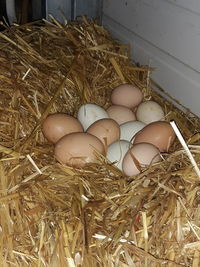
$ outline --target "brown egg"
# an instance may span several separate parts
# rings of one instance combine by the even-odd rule
[[[105,155],[104,145],[103,144],[97,137],[92,135],[88,133],[73,133],[66,135],[63,137],[56,143],[54,152],[55,156],[55,157],[60,163],[65,164],[69,166],[80,168],[80,167],[84,167],[86,163],[96,162],[97,158],[94,151],[96,151],[104,155]]]
[[[95,136],[100,139],[105,146],[106,147],[112,143],[120,139],[120,129],[118,124],[115,120],[105,118],[107,119],[101,119],[93,123],[87,130],[87,132]]]
[[[151,164],[161,161],[161,159],[160,152],[158,148],[152,144],[146,143],[138,143],[140,144],[136,144],[131,148],[128,151],[125,155],[122,164],[122,168],[125,175],[129,176],[136,175],[140,173],[142,168],[148,167]]]
[[[137,120],[136,119],[136,117],[132,110],[124,106],[116,105],[111,105],[107,110],[107,112],[110,118],[112,118],[114,120],[120,125],[126,122],[133,121]]]
[[[135,138],[133,143],[136,144],[144,142],[150,143],[156,146],[161,152],[168,151],[170,146],[171,146],[175,139],[175,134],[173,129],[170,124],[170,123],[162,121],[156,121],[158,122],[153,122],[147,125],[140,131],[136,134]]]
[[[55,113],[48,116],[47,117],[42,124],[42,131],[47,140],[53,143],[55,143],[62,137],[67,134],[74,132],[83,132],[83,128],[81,124],[77,119],[72,116],[68,115],[64,113]]]
[[[140,89],[137,87],[131,84],[122,84],[113,89],[112,93],[111,94],[111,102],[115,105],[121,105],[129,108],[133,108],[137,106],[142,102],[143,96],[143,95]]]

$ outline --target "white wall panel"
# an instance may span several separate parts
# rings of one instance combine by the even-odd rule
[[[171,4],[167,1],[157,0],[139,0],[141,1],[133,0],[116,0],[114,1],[108,1],[109,5],[104,10],[105,15],[108,15],[128,29],[138,34],[140,37],[168,53],[182,62],[200,72],[200,55],[199,51],[200,37],[200,16],[189,11]]]
[[[145,64],[150,63],[152,66],[157,68],[152,77],[173,96],[176,98],[195,113],[200,115],[199,99],[200,99],[200,19],[199,15],[181,6],[173,5],[172,0],[106,0],[104,3],[104,9],[103,20],[104,24],[113,34],[113,35],[126,42],[132,44],[133,50],[133,59]],[[187,2],[193,2],[195,8],[196,0],[191,0]]]
[[[176,5],[180,7],[184,8],[190,11],[195,13],[200,14],[200,1],[198,0],[164,0],[170,2],[171,4]]]

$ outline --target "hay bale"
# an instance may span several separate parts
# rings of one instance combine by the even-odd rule
[[[76,116],[78,107],[84,103],[96,103],[106,108],[109,104],[111,89],[124,82],[133,83],[141,89],[146,99],[153,99],[160,103],[165,111],[167,121],[175,120],[192,151],[198,165],[200,161],[199,131],[200,127],[199,118],[186,109],[180,111],[152,89],[149,75],[152,70],[146,66],[138,67],[131,62],[129,46],[121,44],[114,40],[104,28],[84,18],[82,21],[70,22],[65,27],[54,19],[50,22],[44,21],[40,23],[12,27],[0,34],[0,110],[1,114],[0,145],[1,158],[0,163],[0,227],[0,261],[3,266],[143,266],[199,266],[200,229],[199,180],[188,157],[177,139],[168,153],[163,154],[164,161],[133,177],[125,177],[120,171],[100,157],[98,164],[90,164],[83,169],[74,169],[57,163],[53,155],[53,145],[47,142],[41,133],[41,124],[48,114],[54,112],[64,112]]]

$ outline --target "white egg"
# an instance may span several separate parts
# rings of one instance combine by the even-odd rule
[[[121,140],[125,140],[130,142],[134,135],[138,132],[145,127],[146,124],[142,122],[138,121],[129,121],[131,122],[127,122],[120,125],[120,138]]]
[[[118,141],[117,141],[108,146],[107,154],[107,158],[111,163],[115,162],[114,165],[120,169],[121,171],[122,169],[122,163],[124,156],[128,150],[128,149],[132,147],[132,144],[129,142],[124,140],[120,140]]]
[[[137,109],[136,114],[137,120],[141,121],[147,124],[157,121],[164,120],[165,114],[164,116],[164,112],[162,108],[157,102],[150,100],[149,101],[145,101],[140,104]]]
[[[79,108],[77,117],[78,119],[81,123],[85,131],[88,127],[96,121],[102,119],[107,118],[109,117],[106,111],[101,107],[95,104],[86,104],[84,105],[83,105]]]

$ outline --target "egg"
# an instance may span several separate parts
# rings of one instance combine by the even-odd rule
[[[131,141],[136,134],[138,132],[145,127],[146,124],[142,122],[138,121],[129,121],[131,122],[127,122],[120,125],[120,139],[122,140]]]
[[[53,143],[55,143],[62,137],[67,134],[74,132],[83,132],[83,128],[81,124],[77,119],[72,116],[68,115],[64,113],[55,113],[47,116],[47,117],[43,122],[41,128],[42,126],[42,131],[43,135],[47,138],[47,140]]]
[[[114,164],[118,169],[122,170],[122,163],[124,156],[130,147],[132,147],[132,144],[129,142],[124,140],[120,140],[118,141],[117,141],[108,146],[107,154],[106,158],[111,162],[115,162]]]
[[[122,168],[125,175],[130,176],[136,175],[140,173],[143,167],[144,168],[145,168],[154,163],[161,161],[161,158],[159,149],[153,145],[148,143],[141,143],[133,145],[133,147],[128,150],[124,157],[122,164]]]
[[[132,121],[136,120],[136,117],[132,110],[126,107],[117,105],[111,105],[107,110],[107,112],[110,118],[112,118],[114,120],[120,125],[123,123],[130,121]]]
[[[55,157],[60,163],[65,164],[69,166],[80,168],[85,166],[86,163],[89,163],[96,162],[97,158],[95,152],[95,151],[101,154],[105,155],[104,145],[103,144],[97,137],[92,135],[88,133],[73,133],[66,135],[59,140],[55,145],[54,152]]]
[[[133,108],[137,106],[142,102],[143,96],[143,95],[140,89],[137,87],[131,84],[121,84],[112,90],[111,96],[111,100],[112,104],[117,105],[121,105],[129,108]]]
[[[91,124],[100,119],[107,118],[109,117],[106,111],[101,107],[95,104],[84,104],[86,105],[82,105],[78,110],[78,112],[77,117],[79,121],[80,121],[83,126],[84,130],[88,130],[87,129]]]
[[[173,129],[170,124],[170,123],[163,121],[156,121],[158,122],[153,122],[145,126],[142,130],[137,133],[133,142],[135,144],[136,144],[144,142],[150,143],[156,146],[161,152],[168,151],[175,139],[175,134]]]
[[[165,115],[163,110],[161,106],[156,102],[151,100],[147,101],[145,101],[141,103],[140,104],[137,108],[136,114],[137,120],[141,121],[147,124],[151,123],[152,122],[157,121],[164,120]]]
[[[112,119],[111,119],[105,118],[107,119],[102,119],[95,122],[91,125],[89,127],[87,130],[87,133],[89,133],[95,136],[101,140],[105,147],[118,140],[119,140],[120,136],[120,129],[118,123]]]

